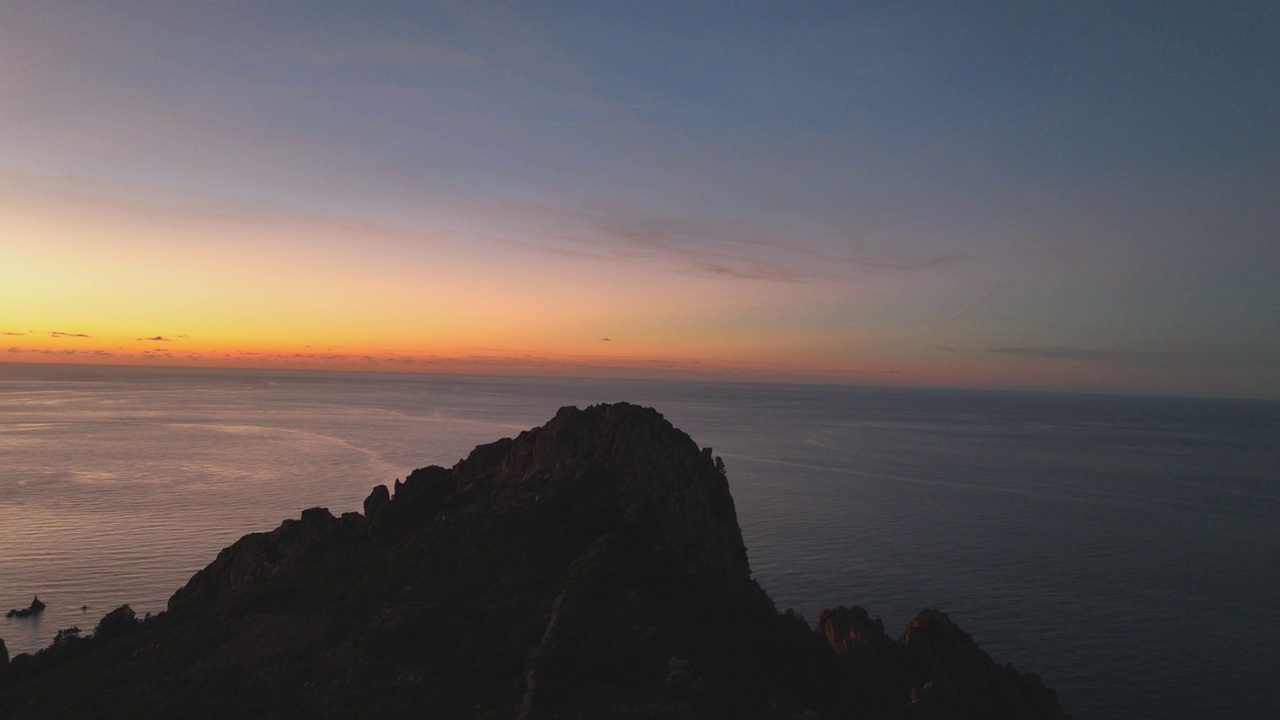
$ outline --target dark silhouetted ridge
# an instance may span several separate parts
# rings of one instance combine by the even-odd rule
[[[364,514],[311,509],[270,532],[247,535],[228,548],[172,596],[167,613],[138,620],[127,606],[108,614],[90,637],[67,631],[43,652],[0,662],[0,717],[56,717],[824,718],[1063,718],[1055,696],[1035,677],[995,663],[941,612],[922,611],[896,642],[859,607],[823,611],[816,632],[793,613],[780,614],[752,577],[722,462],[651,409],[620,403],[560,410],[548,424],[475,449],[451,469],[433,466],[416,470],[391,488],[377,486],[364,502]]]

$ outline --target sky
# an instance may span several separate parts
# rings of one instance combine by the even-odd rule
[[[1280,397],[1280,4],[1273,2],[661,2],[247,2],[6,0],[0,7],[0,360],[15,362],[73,362],[759,380]]]

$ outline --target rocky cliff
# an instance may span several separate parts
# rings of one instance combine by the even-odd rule
[[[546,425],[479,448],[451,469],[430,466],[369,494],[362,514],[312,509],[271,532],[248,535],[224,551],[171,598],[167,612],[138,621],[126,607],[107,615],[91,638],[68,632],[36,656],[17,656],[0,675],[0,717],[218,717],[753,718],[1065,718],[1040,679],[995,663],[940,612],[923,611],[896,642],[860,608],[824,611],[815,630],[794,614],[780,614],[752,578],[723,464],[652,410],[618,404],[563,409]]]

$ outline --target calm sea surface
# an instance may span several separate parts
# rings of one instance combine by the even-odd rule
[[[270,529],[309,506],[356,511],[373,485],[390,482],[425,464],[451,465],[475,446],[544,423],[562,405],[625,400],[656,407],[672,422],[724,458],[755,575],[778,603],[813,618],[821,607],[861,603],[894,630],[925,605],[944,609],[995,658],[1041,674],[1077,718],[1270,718],[1280,715],[1280,619],[1280,403],[814,386],[83,367],[0,364],[0,610],[26,606],[36,594],[50,607],[38,619],[6,619],[0,629],[11,654],[36,651],[65,626],[90,630],[105,612],[127,602],[140,613],[162,611],[170,594],[241,534]]]

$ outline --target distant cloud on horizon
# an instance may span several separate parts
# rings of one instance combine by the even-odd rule
[[[1093,348],[1066,346],[1016,346],[987,348],[985,352],[1060,361],[1104,363],[1136,366],[1173,365],[1181,363],[1214,364],[1241,367],[1268,367],[1280,362],[1280,348],[1273,345],[1240,345],[1229,343],[1186,343],[1148,349]]]
[[[52,337],[88,338],[92,336],[82,333],[69,333],[57,331],[52,331],[48,334]]]
[[[75,356],[80,355],[102,357],[116,356],[119,354],[104,350],[88,350],[67,348],[58,350],[46,348],[25,348],[14,346],[8,348],[6,352],[10,353],[21,354],[35,353],[36,354],[60,356]]]
[[[27,333],[19,332],[3,332],[2,335],[13,336],[25,336]]]
[[[1169,360],[1173,358],[1175,353],[1159,350],[1127,350],[1082,348],[1062,346],[1046,346],[1044,347],[1004,347],[991,348],[986,351],[999,354],[1033,357],[1050,360],[1121,363],[1138,363],[1142,364]]]
[[[151,337],[144,337],[136,338],[137,341],[144,341],[167,342],[171,342],[172,339],[158,335]]]

